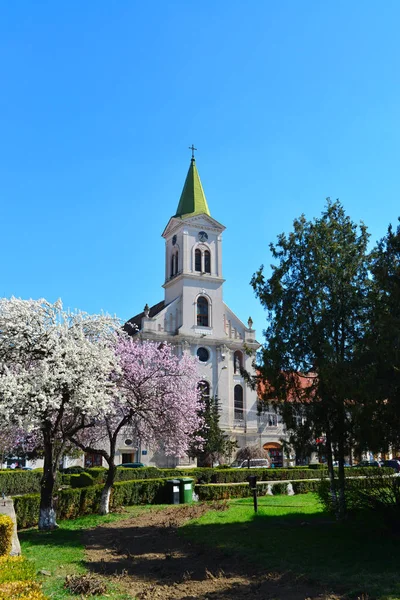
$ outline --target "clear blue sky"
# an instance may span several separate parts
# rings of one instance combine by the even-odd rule
[[[62,298],[66,306],[96,313],[102,309],[126,319],[163,298],[164,243],[160,235],[177,205],[190,160],[189,144],[198,147],[197,164],[212,216],[228,227],[224,235],[224,299],[244,321],[251,313],[261,341],[265,317],[248,282],[261,263],[270,264],[268,245],[281,231],[289,231],[294,218],[304,212],[309,219],[320,214],[327,196],[340,198],[351,217],[368,225],[373,243],[385,234],[389,222],[395,223],[400,212],[400,68],[399,34],[400,4],[397,0],[281,1],[205,0],[196,3],[186,0],[141,2],[135,0],[39,1],[3,2],[0,7],[0,141],[1,241],[0,296]]]

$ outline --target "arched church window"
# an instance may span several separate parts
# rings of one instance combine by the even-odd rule
[[[201,272],[201,253],[200,249],[196,249],[195,252],[195,271],[197,272]]]
[[[171,269],[170,276],[172,277],[178,274],[178,251],[177,251],[173,253],[171,257]]]
[[[198,383],[198,389],[201,393],[202,399],[208,398],[210,395],[210,386],[208,382],[203,380]]]
[[[207,299],[203,296],[200,296],[197,301],[197,325],[202,326],[209,327],[209,307]]]
[[[204,269],[205,273],[211,273],[211,258],[210,253],[207,249],[204,253]]]
[[[234,373],[236,374],[240,374],[240,371],[243,366],[242,362],[243,358],[243,356],[241,352],[240,351],[236,351],[234,354]]]
[[[197,356],[201,362],[207,362],[209,359],[210,354],[207,348],[201,347],[197,349]]]
[[[236,385],[234,389],[234,420],[242,421],[243,419],[244,406],[243,403],[243,389],[241,385]]]

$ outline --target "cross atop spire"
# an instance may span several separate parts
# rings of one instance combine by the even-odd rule
[[[188,148],[192,151],[192,160],[195,160],[195,157],[194,152],[197,151],[197,147],[196,149],[192,143],[192,146]]]

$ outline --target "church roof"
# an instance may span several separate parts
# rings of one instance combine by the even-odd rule
[[[124,324],[123,328],[128,334],[133,335],[140,330],[142,318],[144,317],[144,311],[130,319]],[[162,311],[165,306],[164,300],[152,306],[149,310],[149,317],[151,318],[155,316]]]
[[[191,161],[184,185],[175,217],[184,218],[200,214],[205,214],[211,216],[199,176],[194,156]]]

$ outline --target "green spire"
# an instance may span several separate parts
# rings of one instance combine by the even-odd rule
[[[184,218],[200,214],[206,214],[211,216],[204,193],[200,179],[195,162],[195,158],[192,157],[190,165],[182,192],[176,214],[173,216]]]

